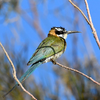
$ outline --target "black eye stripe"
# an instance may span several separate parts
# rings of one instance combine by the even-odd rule
[[[55,33],[58,35],[64,34],[66,32],[65,28],[61,27],[52,27],[51,30],[55,29]]]
[[[55,30],[55,33],[59,35],[61,34],[65,34],[64,33],[63,31],[59,31]]]

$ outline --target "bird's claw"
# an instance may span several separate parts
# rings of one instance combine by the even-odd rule
[[[56,65],[56,60],[55,62],[52,58],[51,61],[51,62]]]

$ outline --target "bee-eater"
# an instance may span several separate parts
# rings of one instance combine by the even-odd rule
[[[66,48],[66,43],[65,39],[66,39],[68,34],[75,33],[79,33],[79,31],[66,31],[65,28],[59,27],[53,27],[49,32],[48,37],[43,40],[38,47],[35,52],[32,56],[27,64],[27,65],[31,65],[31,66],[22,76],[19,80],[22,84],[31,74],[35,69],[36,68],[40,65],[44,63],[46,63],[52,60],[55,60],[56,59],[63,54]],[[14,87],[7,93],[2,97],[4,97],[9,93],[17,86],[18,86],[18,83],[16,83]]]

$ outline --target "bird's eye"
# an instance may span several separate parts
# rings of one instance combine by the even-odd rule
[[[64,33],[62,32],[64,31],[57,31],[56,29],[55,33],[59,35]]]

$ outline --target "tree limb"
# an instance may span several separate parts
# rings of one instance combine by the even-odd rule
[[[87,78],[93,82],[98,85],[100,85],[100,83],[94,80],[94,79],[87,75],[77,70],[63,65],[53,60],[51,60],[53,64],[58,65],[63,68],[73,71],[82,75]]]
[[[89,9],[88,5],[87,0],[84,0],[85,2],[87,12],[88,16],[88,18],[86,16],[81,9],[77,6],[70,0],[69,1],[75,8],[79,10],[87,22],[90,26],[95,39],[97,44],[100,50],[100,43],[99,39],[97,35],[97,33],[92,22],[92,20]],[[89,18],[89,21],[88,19]]]
[[[14,78],[18,83],[24,92],[25,92],[29,95],[35,100],[37,100],[32,94],[25,89],[18,79],[16,75],[16,70],[13,63],[8,54],[3,46],[1,42],[0,41],[0,46],[1,46],[4,52],[10,63],[13,69],[13,76]]]

